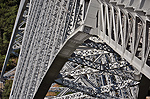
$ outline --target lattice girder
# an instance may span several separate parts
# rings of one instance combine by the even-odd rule
[[[85,20],[85,24],[91,27],[92,27],[92,33],[97,36],[107,44],[115,51],[124,58],[131,64],[147,77],[149,78],[150,76],[150,72],[149,74],[150,69],[149,58],[149,31],[149,21],[150,23],[149,16],[149,10],[146,10],[150,7],[146,4],[147,2],[148,4],[149,0],[144,0],[146,1],[140,0],[138,2],[134,0],[129,1],[123,0],[100,0],[94,1],[96,0],[91,0],[89,8],[86,19]]]
[[[136,73],[136,71],[127,61],[123,59],[114,52],[108,52],[106,50],[102,50],[97,49],[93,50],[93,49],[96,44],[97,43],[93,43],[93,47],[91,48],[88,47],[88,44],[84,44],[82,45],[87,45],[87,48],[82,46],[77,49],[72,56],[68,60],[60,72],[62,76],[56,80],[54,81],[61,85],[66,86],[78,92],[82,92],[96,98],[106,99],[107,98],[113,98],[117,99],[124,98],[129,98],[133,99],[137,98],[138,90],[138,86],[139,82],[135,81],[135,77],[134,73]],[[100,45],[107,46],[107,45],[98,43],[97,45]],[[100,53],[95,54],[96,50]],[[90,52],[89,54],[89,50],[91,50]],[[108,53],[103,52],[105,51]],[[91,43],[93,42],[88,42]]]
[[[5,60],[3,66],[1,74],[1,79],[5,79],[5,78],[4,74],[6,69],[9,58],[11,53],[17,56],[18,58],[19,54],[19,51],[17,52],[14,51],[16,50],[20,50],[22,43],[22,41],[24,33],[25,25],[27,21],[29,6],[29,1],[27,0],[25,1],[21,1],[18,13],[16,19],[15,24],[13,29],[12,34],[8,48]]]
[[[28,0],[21,0],[21,5],[20,5],[14,30],[13,30],[15,34],[17,30],[17,27],[19,31],[18,35],[15,35],[12,36],[12,41],[15,40],[14,36],[17,37],[14,48],[15,49],[19,48],[18,45],[20,46],[22,40],[21,52],[20,53],[13,85],[10,96],[10,99],[17,98],[26,99],[33,99],[31,98],[39,99],[43,98],[50,86],[57,77],[61,69],[68,59],[76,49],[81,44],[91,36],[96,36],[102,40],[99,40],[105,42],[99,46],[95,45],[95,49],[101,47],[99,50],[107,49],[105,55],[99,56],[98,57],[103,57],[101,64],[102,69],[109,69],[112,73],[116,73],[109,68],[106,68],[112,66],[114,70],[118,65],[124,64],[124,60],[120,61],[120,62],[107,64],[107,53],[108,54],[115,51],[123,58],[128,61],[131,65],[137,69],[137,74],[139,77],[142,72],[146,77],[150,78],[150,66],[150,54],[149,29],[150,25],[149,14],[148,6],[149,0],[137,0],[140,2],[135,2],[135,0],[125,1],[126,0],[119,1],[121,0],[30,0],[30,4],[25,28],[21,28],[25,22],[23,21],[17,22],[20,20],[23,10]],[[91,67],[91,65],[95,66],[94,69],[96,69],[99,63],[92,64],[91,60],[87,60],[90,58],[83,55],[83,58],[75,52],[74,54],[80,58],[72,59],[73,60],[81,65],[80,61],[87,61],[83,64]],[[21,31],[24,30],[23,40],[17,36],[22,35]],[[114,61],[112,57],[108,60]],[[9,47],[13,48],[11,43]],[[8,61],[8,56],[5,60]],[[100,60],[98,58],[95,62]],[[104,46],[102,45],[110,45],[108,46]],[[97,52],[93,53],[97,55]],[[70,74],[74,76],[74,73]],[[93,46],[89,44],[88,46]],[[129,75],[127,72],[125,74]],[[10,53],[10,50],[7,51]],[[105,67],[106,64],[108,65]],[[80,73],[77,74],[80,75]]]
[[[61,68],[66,60],[72,53],[80,43],[81,43],[90,36],[90,32],[91,28],[84,25],[83,26],[84,19],[86,12],[82,8],[82,7],[86,7],[87,5],[84,6],[85,2],[84,0],[75,0],[77,1],[69,0],[71,1],[65,0],[60,1],[58,0],[54,0],[56,1],[50,0],[40,0],[34,1],[30,1],[29,17],[28,17],[26,26],[25,31],[22,47],[17,67],[16,74],[13,84],[14,84],[12,90],[10,97],[11,98],[38,98],[43,98],[47,91],[50,85],[54,80],[57,76]],[[47,81],[50,80],[49,82]]]

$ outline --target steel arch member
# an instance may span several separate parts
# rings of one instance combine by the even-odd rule
[[[149,54],[150,48],[149,35],[150,29],[149,11],[147,3],[149,3],[149,0],[140,0],[137,2],[134,0],[76,0],[30,0],[30,5],[25,29],[20,53],[12,88],[10,96],[10,99],[39,99],[43,98],[51,85],[57,77],[64,64],[68,61],[68,59],[72,54],[78,47],[80,45],[91,36],[97,36],[101,41],[105,43],[104,48],[108,50],[106,45],[108,45],[113,51],[117,53],[134,67],[139,78],[133,78],[139,80],[141,73],[146,76],[148,81],[150,78],[150,67],[149,61],[150,56]],[[28,0],[21,0],[19,11],[23,11],[22,7]],[[88,92],[84,92],[90,95],[88,91],[93,95],[97,94],[92,89],[87,87]],[[81,80],[89,86],[91,86],[85,77]],[[106,89],[111,90],[106,86],[101,86],[102,92]],[[74,82],[70,82],[64,79],[65,85],[67,83],[70,88],[69,83],[74,84]],[[78,62],[77,60],[83,61],[79,55],[80,58],[74,59],[77,64]],[[85,66],[93,63],[86,60]],[[20,12],[16,17],[20,18]],[[102,60],[107,59],[104,56]],[[93,64],[94,67],[98,64]],[[89,78],[93,76],[90,74]],[[81,85],[77,83],[78,87]],[[18,24],[17,20],[15,24]],[[13,41],[15,39],[12,37]],[[102,77],[103,79],[107,77]],[[106,76],[108,75],[106,72]],[[119,64],[119,62],[116,63]]]
[[[61,1],[56,1],[50,0],[52,1],[44,0],[46,1],[40,0],[36,0],[38,1],[30,1],[29,17],[28,18],[26,26],[25,33],[22,45],[22,47],[16,72],[16,75],[13,83],[13,87],[11,93],[10,98],[43,98],[47,91],[50,85],[54,80],[58,74],[61,68],[67,59],[66,57],[68,57],[74,51],[77,46],[90,36],[91,27],[90,27],[83,25],[83,21],[85,20],[86,9],[88,8],[87,1],[79,1],[81,0],[73,1],[74,0],[66,1],[67,0]],[[49,79],[50,81],[51,82],[47,83]],[[43,87],[45,89],[42,91]]]
[[[24,34],[25,25],[27,21],[29,6],[30,6],[29,4],[29,0],[25,0],[27,1],[21,1],[21,2],[18,12],[15,23],[12,34],[10,41],[10,42],[7,52],[5,60],[3,66],[1,74],[1,78],[2,80],[5,79],[5,75],[4,75],[7,64],[11,53],[17,56],[18,57],[19,55],[19,51],[18,53],[14,51],[16,50],[19,50],[21,48],[23,36]]]

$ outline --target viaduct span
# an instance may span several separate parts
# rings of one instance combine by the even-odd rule
[[[7,77],[10,73],[5,74],[5,71],[10,54],[12,53],[18,56],[19,58],[17,65],[15,69],[15,74],[11,91],[10,99],[43,99],[48,91],[62,91],[55,97],[50,97],[59,99],[70,98],[99,98],[103,99],[111,98],[122,99],[126,98],[133,99],[142,99],[146,96],[150,86],[150,14],[150,0],[21,0],[20,5],[11,38],[6,57],[1,75],[1,79]],[[64,86],[66,86],[61,88],[53,88],[52,86],[54,82]],[[20,54],[15,52],[19,49],[20,49]],[[69,91],[73,94],[66,95]]]

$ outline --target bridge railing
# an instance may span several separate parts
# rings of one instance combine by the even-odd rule
[[[148,5],[150,2],[149,0],[100,0],[94,1],[96,0],[92,0],[90,3],[90,7],[85,21],[85,24],[92,27],[92,34],[97,36],[100,38],[109,45],[112,49],[118,53],[123,57],[136,68],[138,69],[139,73],[141,72],[149,78],[150,78],[150,72],[149,74],[150,68],[150,18],[149,7]]]
[[[61,0],[30,0],[30,7],[27,22],[23,39],[22,47],[17,67],[12,89],[10,98],[34,98],[38,97],[42,98],[48,88],[49,84],[53,82],[66,60],[81,43],[92,35],[96,35],[104,42],[124,58],[136,68],[138,69],[138,73],[142,73],[150,79],[150,72],[149,61],[150,57],[149,52],[150,48],[149,35],[150,29],[149,11],[147,3],[150,1],[146,0],[138,0],[139,2],[137,4],[137,0]],[[21,0],[22,3],[20,7],[19,11],[23,11],[22,8],[23,4],[28,0]],[[22,24],[20,24],[19,29],[21,29]],[[20,12],[17,17],[20,18]],[[46,83],[46,81],[50,81],[50,83]],[[11,38],[14,40],[14,37]]]

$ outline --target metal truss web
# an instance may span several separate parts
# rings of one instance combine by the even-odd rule
[[[85,94],[87,98],[90,97],[103,99],[112,98],[120,99],[121,98],[128,98],[133,99],[137,98],[138,90],[138,84],[140,83],[134,80],[136,70],[124,59],[123,59],[115,52],[108,46],[104,43],[102,42],[96,43],[90,40],[87,40],[83,45],[76,49],[76,50],[68,60],[60,72],[61,77],[58,79],[54,81],[64,86],[69,87],[60,91],[62,92],[56,97],[52,97],[55,98],[61,99],[69,97],[73,98],[77,98],[78,97],[74,94],[77,92],[81,92]],[[73,92],[74,96],[64,95],[68,92],[72,90],[74,90]],[[83,97],[83,95],[80,96]],[[66,87],[61,87],[64,88]]]
[[[1,75],[1,79],[7,78],[15,72],[13,84],[10,96],[10,99],[40,99],[44,98],[48,90],[51,91],[60,91],[58,96],[46,98],[59,98],[57,99],[66,98],[105,98],[124,98],[137,99],[139,89],[139,97],[145,97],[144,93],[140,94],[142,87],[137,87],[142,85],[143,77],[147,77],[147,81],[149,81],[150,75],[150,36],[150,15],[149,6],[150,0],[21,0],[14,28]],[[19,56],[17,67],[7,73],[5,71],[9,57],[11,53]],[[53,88],[52,83],[56,82],[64,87],[59,88]],[[14,51],[20,49],[20,54]],[[148,89],[150,85],[147,84]]]
[[[76,0],[77,1],[71,0],[61,0],[63,1],[55,0],[31,0],[30,2],[30,6],[28,14],[29,14],[27,21],[24,38],[23,41],[20,55],[19,60],[17,67],[15,78],[13,83],[14,85],[12,89],[11,98],[27,98],[29,99],[33,97],[39,86],[48,69],[52,63],[63,44],[75,29],[79,27],[84,19],[85,14],[84,7],[85,2],[84,1]]]

